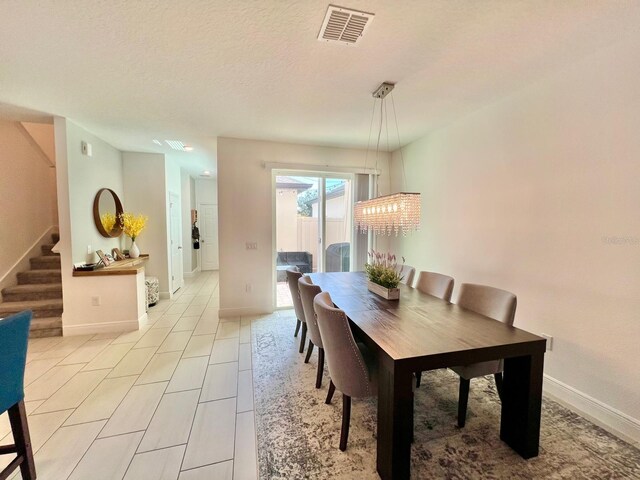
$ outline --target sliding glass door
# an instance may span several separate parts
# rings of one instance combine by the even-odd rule
[[[353,235],[352,216],[353,201],[352,176],[343,174],[319,174],[309,175],[304,172],[274,171],[275,237],[275,265],[276,307],[281,308],[292,307],[292,301],[286,278],[286,269],[294,266],[304,273],[331,271],[350,271],[352,262],[352,239]]]

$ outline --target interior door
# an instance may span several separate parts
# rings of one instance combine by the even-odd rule
[[[170,240],[171,262],[171,287],[173,293],[183,286],[183,262],[182,249],[181,218],[180,197],[176,194],[171,192],[169,193],[170,203]]]
[[[219,266],[218,259],[218,210],[216,204],[208,204],[204,203],[200,205],[199,213],[200,217],[200,232],[201,240],[200,244],[201,258],[201,270],[218,270]]]

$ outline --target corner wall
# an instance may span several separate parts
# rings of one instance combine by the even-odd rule
[[[269,312],[273,311],[273,261],[275,257],[273,241],[272,171],[263,167],[264,161],[296,165],[309,165],[310,171],[315,166],[354,167],[364,168],[366,150],[336,148],[225,138],[218,138],[219,261],[220,265],[220,316],[227,316]],[[388,155],[383,153],[379,167],[383,172],[379,180],[381,194],[388,192]],[[245,242],[257,242],[258,250],[246,250]],[[251,292],[246,291],[245,284],[251,284]]]
[[[488,284],[514,292],[519,297],[515,326],[536,333],[554,336],[553,351],[547,353],[545,389],[630,438],[640,439],[640,371],[637,366],[640,331],[640,214],[640,134],[640,44],[628,43],[609,48],[468,116],[403,148],[409,190],[422,192],[422,231],[409,237],[394,240],[394,249],[419,270],[430,270],[452,275],[456,280],[454,299],[462,282]],[[393,154],[393,182],[396,186],[402,177],[399,152]]]

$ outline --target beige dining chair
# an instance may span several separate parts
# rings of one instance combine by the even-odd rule
[[[511,326],[513,325],[517,303],[517,297],[510,292],[488,286],[463,283],[460,288],[457,304],[462,307],[499,321]],[[501,400],[503,395],[502,384],[503,379],[504,359],[483,362],[462,366],[451,367],[460,377],[458,409],[458,425],[461,429],[465,425],[470,382],[472,378],[493,374],[495,379],[497,390]]]
[[[287,282],[291,293],[295,313],[297,320],[296,329],[294,335],[296,337],[301,326],[302,327],[299,351],[301,354],[304,350],[307,330],[307,326],[301,301],[298,285],[298,280],[302,277],[302,273],[298,271],[297,267],[295,267],[286,269]]]
[[[351,399],[374,396],[377,391],[377,364],[375,355],[362,344],[356,342],[351,331],[346,314],[342,310],[335,308],[328,292],[323,292],[314,297],[314,307],[324,347],[331,380],[326,403],[330,403],[336,388],[342,392],[343,398],[342,426],[339,449],[343,451],[346,449],[349,431],[351,404]]]
[[[407,265],[403,265],[398,268],[398,271],[402,277],[401,283],[405,284],[409,286],[413,286],[413,282],[415,274],[415,268]]]
[[[305,275],[298,280],[299,290],[309,335],[309,341],[305,363],[308,363],[313,350],[314,346],[318,346],[318,362],[315,388],[320,388],[321,386],[324,368],[324,349],[322,339],[318,325],[313,302],[316,295],[322,292],[320,287],[314,284],[309,276]]]
[[[415,288],[421,292],[444,300],[450,303],[454,285],[454,280],[452,277],[433,272],[421,271],[419,274]],[[416,386],[419,387],[421,383],[422,372],[416,372]]]

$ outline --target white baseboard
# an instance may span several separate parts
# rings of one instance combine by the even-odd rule
[[[183,277],[186,278],[194,277],[195,275],[201,271],[200,265],[193,270],[191,272],[187,272],[183,273]]]
[[[225,318],[256,315],[268,314],[272,313],[262,308],[252,307],[243,307],[239,308],[223,308],[219,309],[219,318]]]
[[[609,432],[630,443],[640,442],[640,421],[550,376],[545,373],[543,388],[546,395],[591,421]]]
[[[144,325],[149,321],[146,313],[137,320],[114,322],[92,323],[63,326],[63,336],[87,335],[94,334],[120,332],[126,332],[138,330],[140,326]]]

